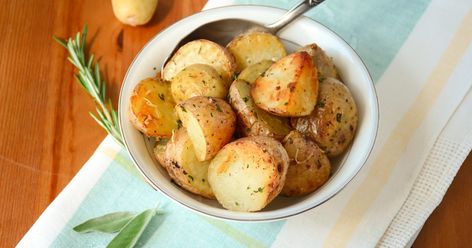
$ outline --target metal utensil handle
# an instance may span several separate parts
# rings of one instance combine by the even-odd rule
[[[276,33],[285,26],[296,18],[307,11],[313,7],[314,7],[323,2],[325,0],[304,0],[293,7],[284,14],[280,19],[275,22],[271,24],[265,25],[268,30],[268,31],[275,34]]]

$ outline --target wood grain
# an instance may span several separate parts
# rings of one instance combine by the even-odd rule
[[[66,52],[52,40],[52,35],[67,37],[80,30],[86,22],[90,27],[89,41],[92,45],[92,51],[101,58],[112,99],[116,102],[121,81],[132,59],[148,40],[160,31],[178,20],[200,10],[207,0],[161,0],[156,14],[149,24],[141,27],[131,27],[121,24],[114,18],[109,0],[90,0],[12,1],[0,0],[0,85],[0,241],[1,247],[13,247],[50,203],[72,178],[106,135],[87,114],[95,109],[91,99],[73,79],[73,68],[66,60]],[[472,156],[469,156],[442,203],[429,219],[414,246],[419,247],[443,247],[447,246],[464,247],[472,242],[468,225],[472,217],[472,183]]]

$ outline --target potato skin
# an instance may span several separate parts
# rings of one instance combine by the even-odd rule
[[[278,60],[286,55],[286,51],[284,46],[277,36],[266,32],[265,32],[255,30],[247,32],[236,37],[227,45],[227,48],[234,57],[239,71],[243,70],[247,67],[263,60],[270,60],[274,61]]]
[[[316,68],[321,81],[327,78],[332,77],[340,80],[340,77],[331,57],[327,56],[323,49],[320,48],[317,44],[313,43],[303,47],[298,50],[299,53],[303,51],[308,53],[312,57],[313,63]]]
[[[291,54],[281,59],[275,63],[261,76],[260,76],[252,86],[251,94],[257,106],[275,115],[294,117],[309,115],[313,110],[316,103],[318,92],[318,81],[316,68],[313,65],[311,57],[305,52],[300,52]]]
[[[244,136],[266,136],[281,140],[290,132],[291,128],[288,118],[273,115],[257,107],[254,102],[250,94],[251,88],[250,84],[242,80],[235,80],[230,88],[229,95],[229,102],[236,111],[238,118],[240,133]]]
[[[251,84],[253,84],[259,76],[261,76],[274,62],[270,60],[263,60],[259,62],[251,65],[242,70],[238,76],[237,79],[243,80]]]
[[[208,169],[208,179],[215,195],[218,201],[224,208],[235,211],[257,211],[263,208],[268,204],[279,194],[283,187],[287,171],[289,160],[287,153],[281,144],[274,139],[263,136],[253,136],[239,139],[228,144],[222,149],[212,161]]]
[[[306,117],[296,118],[291,119],[292,126],[298,131],[307,135],[315,141],[326,153],[330,157],[336,156],[344,152],[351,142],[354,136],[358,122],[358,113],[356,104],[348,88],[338,80],[333,78],[328,78],[320,84],[319,98],[317,105],[312,114]]]
[[[298,132],[299,131],[291,131],[285,138],[283,142],[284,147],[286,150],[290,159],[290,164],[288,168],[285,184],[281,194],[287,196],[298,196],[305,195],[314,191],[320,187],[329,179],[331,171],[331,165],[329,159],[314,141]]]
[[[223,80],[225,82],[229,85],[232,77],[236,70],[236,64],[232,55],[223,47],[211,41],[203,39],[199,39],[190,42],[180,47],[165,66],[162,73],[164,79],[170,81],[182,70],[188,66],[194,64],[206,64],[212,66],[219,74]]]
[[[174,112],[175,103],[170,92],[170,84],[158,78],[149,78],[141,81],[135,88],[130,99],[130,103],[129,116],[132,123],[136,128],[147,136],[152,137],[171,137],[172,131],[177,128],[177,117]]]
[[[189,99],[176,105],[176,111],[182,122],[184,127],[186,128],[193,143],[198,159],[201,161],[212,159],[221,148],[230,141],[236,128],[236,115],[229,104],[222,99],[202,96],[197,96]]]
[[[164,159],[164,166],[168,172],[170,177],[179,185],[183,188],[193,193],[211,199],[215,199],[211,188],[208,182],[208,171],[209,161],[201,162],[197,160],[192,143],[185,129],[182,128],[175,132],[166,147]]]
[[[171,90],[174,100],[178,103],[195,96],[208,96],[220,98],[225,98],[228,92],[228,88],[226,83],[222,79],[214,68],[208,65],[202,64],[193,64],[186,67],[173,78],[171,84]]]
[[[163,139],[161,139],[156,142],[156,145],[153,151],[155,157],[159,164],[164,167],[165,161],[165,153],[169,139],[165,138]]]
[[[115,17],[121,22],[132,26],[143,25],[150,21],[155,11],[158,4],[158,0],[142,0],[138,1],[134,0],[112,0],[112,6]]]

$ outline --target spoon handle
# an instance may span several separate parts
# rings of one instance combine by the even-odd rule
[[[299,3],[286,12],[281,18],[273,23],[272,23],[265,26],[268,30],[270,32],[274,34],[284,27],[289,23],[299,16],[307,11],[313,7],[314,7],[323,2],[325,0],[304,0]]]

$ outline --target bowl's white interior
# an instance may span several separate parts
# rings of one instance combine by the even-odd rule
[[[156,72],[155,68],[160,68],[167,55],[178,41],[190,31],[203,24],[217,20],[229,18],[245,19],[263,23],[270,23],[285,12],[275,8],[256,6],[231,6],[202,12],[184,19],[176,23],[156,36],[142,49],[133,62],[128,71],[121,89],[119,107],[119,120],[127,148],[133,160],[150,184],[174,200],[196,211],[213,216],[227,219],[257,221],[283,218],[297,214],[312,208],[324,202],[341,190],[355,175],[365,162],[373,146],[377,130],[378,120],[378,112],[377,99],[371,78],[365,66],[353,49],[334,33],[318,23],[308,18],[300,18],[281,31],[278,35],[282,38],[303,45],[315,42],[332,57],[342,76],[343,80],[351,91],[357,103],[359,111],[359,126],[354,140],[350,149],[342,156],[333,161],[333,175],[323,187],[307,196],[295,198],[278,197],[264,209],[259,212],[251,213],[235,212],[224,209],[215,201],[196,196],[181,189],[171,182],[165,170],[159,166],[152,154],[152,142],[133,127],[128,118],[129,99],[133,89],[138,82],[145,78],[154,76]]]

